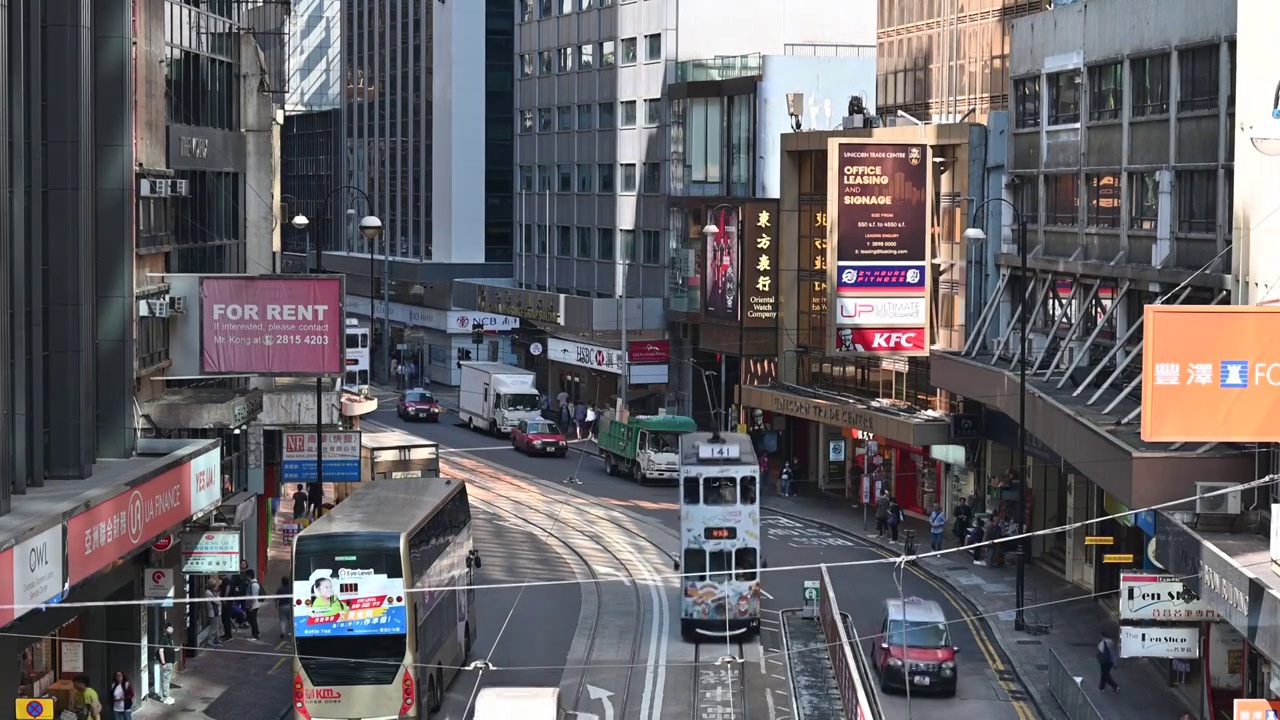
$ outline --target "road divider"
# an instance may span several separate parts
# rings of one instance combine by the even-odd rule
[[[885,720],[880,706],[878,692],[872,682],[868,664],[863,649],[850,634],[845,622],[845,616],[840,610],[828,570],[824,565],[821,570],[821,589],[819,603],[819,616],[836,681],[847,720]]]

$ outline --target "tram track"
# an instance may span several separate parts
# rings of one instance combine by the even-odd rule
[[[745,720],[749,719],[744,668],[746,657],[744,644],[740,642],[729,645],[713,642],[699,643],[694,646],[692,720],[704,720],[712,717],[727,720]]]
[[[664,672],[657,652],[665,648],[667,628],[662,628],[667,592],[651,565],[632,545],[604,530],[620,531],[670,558],[668,551],[643,533],[622,523],[626,516],[591,507],[589,501],[571,493],[549,491],[508,471],[472,459],[456,457],[440,461],[441,476],[465,480],[471,490],[472,503],[532,528],[580,560],[590,577],[596,606],[581,651],[568,659],[568,664],[581,666],[581,674],[574,683],[572,707],[584,710],[599,700],[592,687],[616,696],[618,719],[654,720],[662,715],[661,702]],[[644,645],[646,605],[652,606],[648,653]],[[646,670],[638,709],[636,676],[641,668]],[[609,614],[624,622],[602,623]],[[616,568],[613,574],[602,571],[605,567]]]

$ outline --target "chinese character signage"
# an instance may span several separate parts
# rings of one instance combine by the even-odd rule
[[[741,274],[744,280],[742,291],[743,321],[745,327],[758,328],[775,327],[778,311],[777,234],[776,230],[778,201],[757,201],[745,205],[743,223],[745,229],[743,247],[743,269]]]
[[[366,568],[316,569],[307,578],[294,581],[294,620],[295,638],[370,635],[405,634],[407,625],[406,597],[403,582]]]
[[[703,311],[704,317],[735,322],[741,318],[739,278],[741,274],[739,263],[740,250],[739,237],[739,220],[737,210],[725,205],[710,213],[707,223],[719,229],[716,233],[705,233],[704,286]]]
[[[328,482],[360,482],[361,433],[357,431],[324,432],[325,442],[322,455],[323,469],[323,481]],[[283,434],[282,473],[285,482],[313,482],[317,480],[316,443],[316,433],[292,432]]]
[[[1214,621],[1220,619],[1210,604],[1199,597],[1184,584],[1180,576],[1122,572],[1120,576],[1120,616],[1122,620],[1148,620],[1193,622]]]
[[[856,142],[829,140],[828,227],[826,247],[830,273],[828,283],[834,291],[830,303],[839,311],[829,329],[833,352],[878,355],[923,356],[929,353],[929,222],[929,158],[927,145]]]
[[[1280,307],[1230,306],[1181,306],[1147,305],[1144,314],[1141,436],[1144,441],[1161,443],[1206,442],[1266,443],[1280,441],[1280,431],[1276,426],[1274,408],[1280,407]]]

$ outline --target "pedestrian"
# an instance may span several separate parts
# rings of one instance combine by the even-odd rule
[[[1113,639],[1109,632],[1103,631],[1097,647],[1097,660],[1100,670],[1099,691],[1104,691],[1109,687],[1118,694],[1120,688],[1113,678],[1111,673],[1116,664],[1118,653]]]
[[[978,519],[976,523],[969,529],[966,539],[966,545],[973,545],[971,553],[974,565],[984,565],[983,558],[984,551],[982,543],[984,534],[984,520]]]
[[[786,461],[781,469],[779,477],[780,483],[780,494],[784,497],[790,497],[792,494],[792,485],[794,472],[790,461]]]
[[[293,503],[292,508],[292,516],[295,521],[304,518],[307,512],[309,501],[309,496],[306,488],[304,484],[299,483],[296,487],[296,491],[292,494],[291,498]]]
[[[78,675],[73,680],[73,687],[76,693],[73,702],[75,715],[81,720],[101,720],[102,705],[97,691],[91,687],[90,678],[86,675]]]
[[[257,641],[261,638],[258,621],[258,616],[261,605],[262,587],[256,579],[256,573],[252,570],[247,570],[246,575],[248,581],[247,590],[246,611],[247,619],[251,633],[250,640]]]
[[[587,433],[588,439],[596,441],[596,426],[598,419],[598,412],[593,402],[587,406],[586,415]]]
[[[954,517],[954,524],[953,533],[957,539],[963,541],[967,534],[972,521],[972,508],[968,503],[966,497],[961,497],[953,513]]]
[[[946,529],[946,517],[939,504],[935,503],[929,516],[931,539],[931,548],[934,552],[943,550],[943,536]]]
[[[209,616],[214,623],[219,622],[222,610],[218,592],[219,588],[219,580],[216,575],[207,582],[204,596],[209,610]],[[210,641],[210,645],[215,648],[221,647],[222,643],[215,631]]]
[[[1195,720],[1195,716],[1189,712],[1185,712],[1180,715],[1179,720]]]
[[[276,603],[280,633],[282,638],[288,638],[292,633],[292,604],[290,599],[292,595],[292,586],[290,577],[286,575],[281,578],[280,584],[276,591]]]
[[[580,400],[576,405],[574,411],[574,420],[577,439],[580,441],[585,439],[587,428],[586,424],[587,416],[587,411],[585,406]]]
[[[176,703],[170,693],[174,670],[174,663],[177,658],[174,637],[174,629],[172,623],[166,621],[162,635],[157,642],[154,657],[160,668],[160,680],[157,692],[162,703],[168,705]]]
[[[310,484],[308,501],[309,505],[309,511],[311,519],[317,519],[321,516],[325,498],[324,487],[322,483],[316,482]]]
[[[888,529],[888,525],[889,509],[891,501],[887,489],[882,489],[879,496],[876,501],[876,515],[877,537],[883,539]]]
[[[892,543],[898,543],[899,539],[899,526],[903,519],[903,513],[899,504],[895,498],[890,497],[889,501],[887,521]]]
[[[221,600],[220,613],[221,622],[223,631],[221,640],[225,642],[233,639],[233,585],[230,579],[224,579],[220,584],[218,588],[218,593]]]
[[[124,672],[118,671],[114,674],[109,696],[112,701],[112,708],[113,720],[132,720],[132,711],[134,700],[134,689]]]
[[[1001,538],[1001,530],[1000,523],[995,520],[988,522],[984,530],[983,541],[986,546],[985,554],[986,558],[986,565],[990,567],[1003,567],[1003,549],[995,542]]]

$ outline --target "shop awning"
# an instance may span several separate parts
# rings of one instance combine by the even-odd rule
[[[915,447],[952,444],[950,422],[944,417],[916,411],[907,411],[887,406],[883,407],[875,406],[874,401],[826,394],[821,395],[799,388],[783,387],[741,386],[740,401],[745,406],[837,427],[855,429],[891,439]]]

